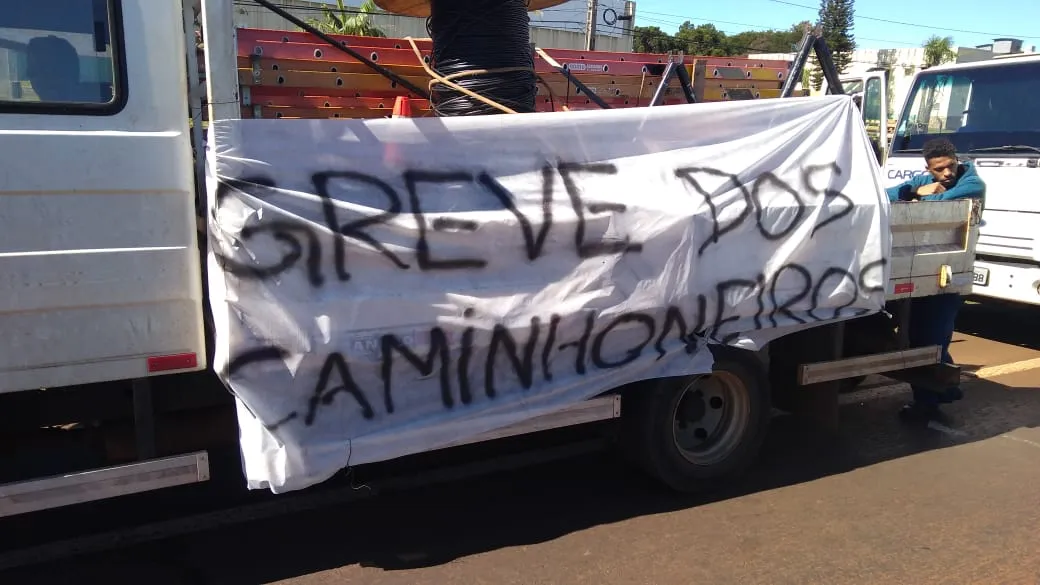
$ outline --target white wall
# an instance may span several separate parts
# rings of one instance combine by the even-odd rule
[[[588,0],[568,0],[562,4],[531,13],[532,25],[541,28],[562,30],[584,34],[587,19],[588,7]],[[625,27],[625,21],[616,21],[617,17],[623,15],[625,0],[598,0],[597,21],[597,36],[619,37],[629,35],[628,31]]]
[[[531,39],[538,47],[581,50],[585,47],[584,26],[586,17],[585,0],[571,0],[564,4],[531,14],[532,24]],[[235,3],[235,23],[237,27],[283,30],[295,30],[295,26],[261,6],[244,1]],[[607,8],[615,9],[619,15],[623,13],[624,0],[601,0],[599,28],[596,43],[597,51],[632,52],[632,34],[620,34],[618,28],[609,27],[601,21]],[[426,19],[393,15],[374,15],[371,21],[390,37],[400,38],[410,36],[417,38],[427,38]],[[279,0],[278,4],[304,20],[321,18],[320,8],[323,3],[316,0]],[[359,5],[359,0],[349,0],[346,4]],[[581,26],[572,26],[571,20],[575,20]],[[576,7],[579,3],[582,7],[579,15]],[[567,21],[562,23],[544,21]]]
[[[532,27],[531,32],[531,42],[542,48],[549,48],[583,50],[585,46],[585,34],[576,32]],[[612,52],[633,52],[632,35],[618,36],[612,36],[596,34],[596,50]]]

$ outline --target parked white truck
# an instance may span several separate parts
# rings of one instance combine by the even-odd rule
[[[633,458],[674,489],[692,489],[734,477],[754,458],[775,404],[835,423],[837,381],[875,373],[944,383],[957,369],[940,366],[938,347],[906,347],[907,299],[941,293],[968,293],[977,228],[970,201],[890,206],[850,99],[835,97],[472,119],[380,120],[236,120],[243,107],[231,0],[177,3],[147,0],[17,2],[0,13],[0,137],[0,516],[11,516],[208,480],[215,449],[240,450],[250,485],[279,491],[316,483],[340,467],[593,421],[621,421],[620,442]],[[1035,93],[986,93],[970,88],[994,108],[968,117],[992,129],[976,148],[1027,142],[1004,131],[1011,120],[1035,119],[1035,112],[1011,108]],[[416,184],[464,182],[450,197],[498,201],[506,207],[461,213],[418,198]],[[1024,184],[1037,159],[1016,151],[978,158],[992,185],[1006,168],[1008,185]],[[199,189],[192,156],[204,93],[212,110],[208,189]],[[192,21],[202,9],[209,91],[199,85]],[[903,125],[897,146],[900,158],[922,139]],[[991,185],[990,221],[998,225],[1002,192]],[[1013,75],[993,87],[1025,87],[1027,76]],[[1030,67],[1032,60],[993,66]]]
[[[844,93],[852,96],[861,109],[865,126],[869,137],[876,151],[879,162],[883,161],[886,155],[892,128],[888,115],[890,105],[890,95],[889,86],[892,80],[887,70],[878,68],[859,75],[844,75],[840,77]],[[824,86],[825,94],[827,85],[825,81]]]
[[[1025,54],[999,57],[984,61],[938,66],[917,73],[900,114],[884,170],[886,186],[895,185],[925,171],[919,148],[927,141],[938,136],[951,140],[961,156],[974,162],[987,187],[973,278],[975,295],[1030,305],[1040,305],[1040,241],[1034,223],[1040,216],[1040,200],[1032,194],[1040,169],[1040,111],[1037,107],[1040,91],[1040,55]]]

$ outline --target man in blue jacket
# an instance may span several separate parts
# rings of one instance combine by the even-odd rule
[[[886,189],[890,201],[947,200],[967,198],[985,198],[985,185],[977,173],[973,162],[959,162],[954,145],[949,140],[940,138],[926,142],[922,149],[927,171],[899,185]]]
[[[891,202],[905,202],[947,200],[970,198],[985,199],[985,185],[977,173],[973,162],[959,162],[954,145],[948,140],[940,138],[926,142],[922,149],[927,171],[901,184],[886,190]],[[948,351],[952,338],[957,314],[962,303],[962,296],[955,294],[942,294],[912,300],[909,333],[911,347],[938,345],[942,348],[942,362],[952,364],[953,360]],[[900,411],[900,416],[907,420],[924,421],[938,417],[940,404],[955,402],[963,397],[961,389],[957,386],[940,393],[913,386],[913,400]]]

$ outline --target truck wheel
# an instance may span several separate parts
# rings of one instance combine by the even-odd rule
[[[711,346],[715,362],[712,374],[660,380],[634,390],[622,400],[623,445],[631,459],[674,491],[687,492],[709,489],[743,472],[757,456],[770,420],[770,403],[768,386],[761,364],[750,352],[723,346]]]

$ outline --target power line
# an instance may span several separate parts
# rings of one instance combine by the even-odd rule
[[[639,15],[652,14],[662,16],[672,17],[682,19],[689,21],[715,22],[735,25],[752,27],[771,30],[781,30],[774,27],[769,27],[764,25],[760,25],[729,21],[714,19],[699,18],[682,15],[649,11],[644,11],[639,12]]]
[[[598,24],[598,27],[613,29],[622,37],[630,36],[634,38],[638,34],[642,34],[662,38],[667,38],[687,44],[690,40],[661,31],[657,32],[629,30],[617,25]],[[318,6],[304,6],[281,4],[274,4],[279,7],[304,12],[324,12],[324,7]],[[566,24],[584,27],[585,21],[568,20],[533,20],[531,25],[544,24]],[[333,13],[360,14],[366,14],[372,16],[401,16],[383,12],[365,12],[349,8],[343,11],[331,7]],[[730,44],[729,48],[745,54],[751,54],[756,51],[761,52],[750,46],[738,46]],[[234,0],[233,4],[239,6],[245,6],[260,7],[250,0]],[[649,17],[642,17],[641,20],[670,25],[675,23]],[[682,16],[651,12],[651,14],[660,14],[668,16],[711,22],[706,19],[689,18]],[[759,26],[745,23],[736,23],[725,21],[716,21],[741,26]],[[720,32],[730,36],[741,33],[717,29]],[[853,60],[852,63],[867,64],[875,64],[875,61],[861,61]],[[909,64],[892,64],[893,67],[899,66],[908,67],[917,65]],[[745,32],[768,32],[766,31],[741,31]],[[784,54],[794,51],[780,51]]]
[[[385,17],[404,18],[416,20],[424,20],[426,18],[401,15],[388,12],[367,12],[352,8],[339,9],[333,5],[327,6],[317,6],[295,5],[273,2],[276,7],[300,13],[320,13],[324,14],[326,10],[334,14],[361,15],[366,15],[374,17]],[[587,21],[572,20],[532,19],[531,24],[536,27],[540,24],[572,25],[583,29]],[[596,28],[618,30],[622,36],[629,34],[627,29],[622,26],[599,23]],[[261,9],[262,7],[251,0],[233,0],[233,6],[251,7]],[[554,10],[550,8],[538,12],[546,12]]]
[[[938,27],[930,26],[919,23],[913,23],[875,17],[863,16],[856,14],[854,18],[893,24],[940,31],[982,35],[998,38],[1007,37],[1025,39],[1040,39],[1040,37],[1021,35],[1011,35],[999,33]],[[808,9],[817,11],[819,7],[815,7],[783,0],[768,0],[775,3]]]
[[[1038,36],[1017,35],[960,29],[929,26],[920,24],[874,17],[864,16],[857,14],[855,18],[911,27],[942,31],[997,37],[1006,37],[1026,39],[1040,39]],[[641,11],[640,16],[644,14],[653,14],[678,18],[694,21],[729,24],[771,30],[778,30],[773,27],[713,19],[697,18],[674,14],[649,11]],[[335,13],[356,14],[366,14],[372,16],[401,16],[386,12],[365,12],[350,8],[341,11],[330,5],[328,9]],[[326,8],[322,6],[304,6],[276,4],[280,8],[291,9],[303,12],[323,12]],[[818,7],[782,0],[767,0],[776,3],[810,10],[818,11]],[[584,25],[584,21],[566,20],[540,20],[535,22]],[[911,45],[910,43],[873,38],[861,37],[865,40]],[[234,0],[234,4],[240,6],[259,6],[249,0]],[[545,8],[537,12],[571,11],[558,7]],[[641,18],[641,20],[661,20],[659,19]],[[675,24],[671,22],[663,22],[667,24]],[[624,28],[614,26],[610,28]]]

